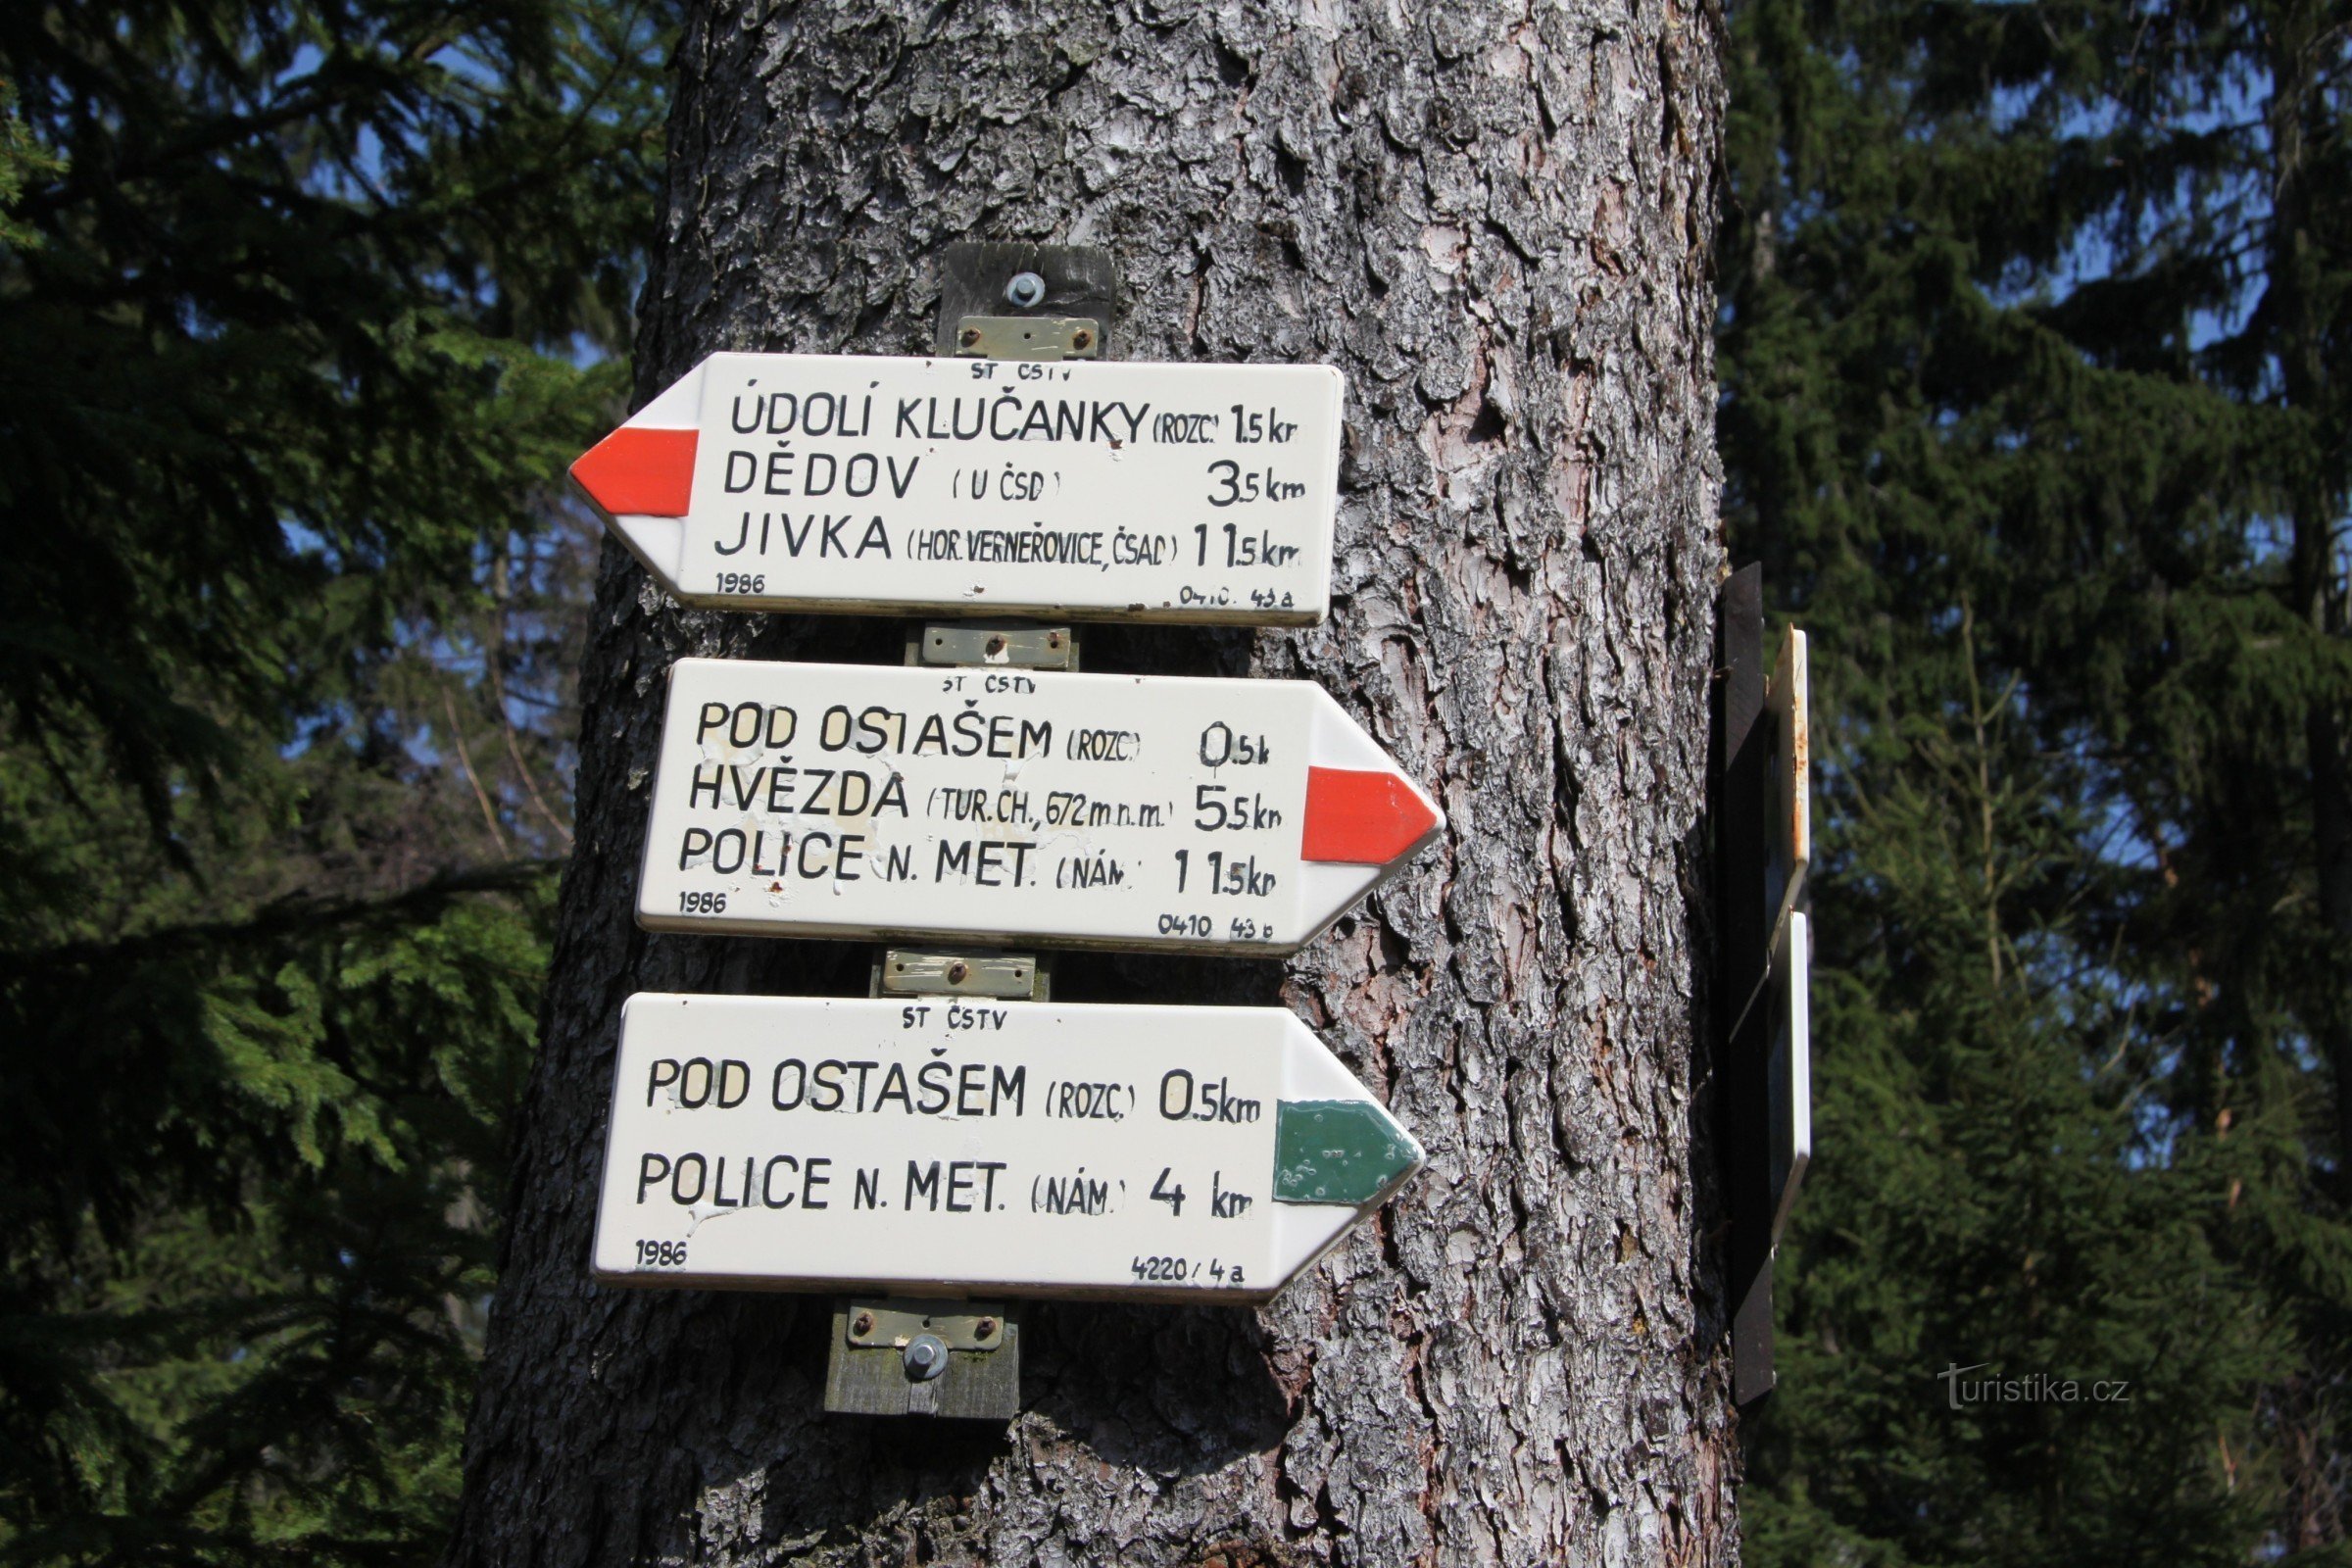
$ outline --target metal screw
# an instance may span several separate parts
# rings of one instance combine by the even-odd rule
[[[1078,328],[1071,334],[1071,342],[1073,349],[1082,351],[1090,347],[1093,341],[1093,334],[1088,328]]]
[[[947,980],[952,984],[959,985],[967,979],[970,972],[968,964],[963,960],[957,959],[949,963],[945,972]]]
[[[975,347],[981,342],[982,333],[978,327],[966,327],[961,330],[959,338],[960,344],[965,347]]]
[[[1016,308],[1027,309],[1035,307],[1044,300],[1046,293],[1046,281],[1034,271],[1023,271],[1014,275],[1008,282],[1004,291],[1006,300]]]
[[[997,1320],[990,1317],[982,1317],[975,1326],[976,1337],[984,1339],[994,1336],[998,1328]]]
[[[874,1320],[870,1312],[861,1312],[855,1317],[852,1326],[852,1332],[856,1335],[861,1337],[870,1333],[874,1326]]]
[[[938,1377],[944,1371],[948,1357],[948,1348],[937,1335],[926,1333],[914,1337],[906,1348],[903,1358],[906,1372],[910,1379],[927,1381]]]
[[[985,652],[992,657],[1005,652],[1006,642],[1003,635],[993,635],[988,640],[985,646]]]
[[[1047,644],[1050,649],[1058,650],[1062,644],[1061,634],[1057,631],[1048,633]]]

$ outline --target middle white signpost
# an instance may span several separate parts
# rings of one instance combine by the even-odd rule
[[[650,929],[927,940],[1043,941],[1061,946],[1287,954],[1303,945],[1444,827],[1443,812],[1321,689],[1308,682],[1196,679],[1033,671],[684,660],[673,665],[640,891],[639,921]]]

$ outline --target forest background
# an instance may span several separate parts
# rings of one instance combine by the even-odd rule
[[[2352,17],[2342,5],[1740,1],[1730,8],[1719,410],[1732,558],[1765,562],[1768,606],[1812,634],[1821,848],[1814,885],[1817,1162],[1781,1261],[1781,1385],[1748,1437],[1747,1553],[1767,1564],[2352,1563]],[[568,815],[574,663],[597,536],[556,478],[622,408],[632,300],[654,224],[672,0],[139,0],[89,8],[34,1],[0,18],[0,1563],[430,1562],[445,1533],[495,1257],[508,1125],[527,1063]],[[2128,1382],[2126,1401],[1960,1397],[1969,1381]]]

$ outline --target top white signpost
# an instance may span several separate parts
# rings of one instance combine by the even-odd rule
[[[1767,776],[1769,824],[1765,894],[1768,910],[1767,932],[1776,932],[1786,923],[1800,896],[1811,858],[1809,683],[1807,634],[1792,627],[1787,631],[1765,697],[1766,708],[1775,717],[1773,749]]]
[[[1344,381],[1330,367],[1008,361],[719,353],[705,361],[571,466],[572,481],[664,588],[684,603],[728,609],[985,614],[1235,624],[1315,624],[1327,613]]]

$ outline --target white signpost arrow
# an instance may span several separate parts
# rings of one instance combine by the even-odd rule
[[[1777,1247],[1809,1166],[1812,1151],[1812,1121],[1809,999],[1810,946],[1809,917],[1802,911],[1791,910],[1784,924],[1773,956],[1768,988],[1770,1039],[1767,1074],[1771,1140],[1769,1183],[1773,1213],[1770,1236]]]
[[[666,590],[687,603],[735,609],[1051,615],[1254,624],[1313,624],[1326,613],[1341,431],[1342,376],[1332,368],[722,354],[708,359],[571,466],[576,486]]]
[[[1033,939],[1070,947],[1285,954],[1300,947],[1443,829],[1443,812],[1317,685],[1296,682],[686,660],[673,665],[640,890],[639,922],[650,929],[1002,943]]]
[[[1283,1009],[1009,1004],[958,1000],[824,1000],[638,994],[625,1004],[592,1262],[599,1280],[633,1285],[1265,1299],[1315,1259],[1420,1166],[1423,1152],[1298,1019]]]

